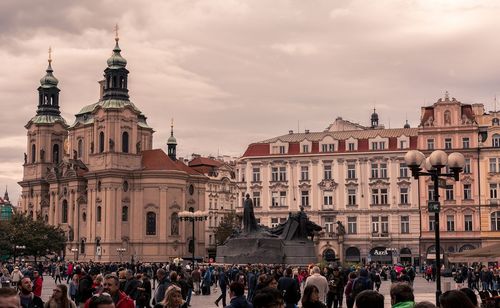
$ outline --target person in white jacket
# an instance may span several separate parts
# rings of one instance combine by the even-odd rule
[[[12,286],[17,286],[18,282],[23,278],[23,275],[21,271],[20,271],[18,266],[15,266],[14,269],[11,274],[11,278]]]
[[[305,284],[305,288],[309,285],[313,285],[317,287],[319,291],[319,299],[322,303],[326,304],[326,297],[328,290],[328,283],[326,278],[320,274],[320,269],[318,266],[314,266],[312,270],[312,275],[307,278]]]

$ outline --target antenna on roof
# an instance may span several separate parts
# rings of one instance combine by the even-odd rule
[[[494,100],[494,110],[496,114],[497,108],[497,100],[496,95],[495,93]]]
[[[297,120],[297,133],[300,133],[300,120]]]

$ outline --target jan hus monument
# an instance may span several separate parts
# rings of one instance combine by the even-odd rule
[[[217,262],[242,264],[247,263],[267,263],[290,264],[308,264],[317,262],[318,258],[315,254],[315,250],[313,241],[315,233],[321,231],[321,227],[310,220],[302,207],[300,211],[296,213],[289,213],[288,219],[284,222],[273,228],[258,225],[255,218],[252,199],[247,193],[243,206],[244,207],[243,218],[243,228],[236,229],[223,245],[217,248]]]

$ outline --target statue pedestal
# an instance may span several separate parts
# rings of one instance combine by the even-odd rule
[[[217,246],[217,255],[216,260],[218,263],[235,264],[255,264],[259,263],[268,264],[278,264],[305,265],[318,262],[313,242],[309,240],[283,240],[279,238],[245,237],[229,239],[224,246]]]

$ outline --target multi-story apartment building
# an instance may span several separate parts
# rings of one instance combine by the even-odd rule
[[[465,156],[465,167],[458,182],[451,178],[440,182],[439,194],[441,203],[440,220],[441,245],[440,252],[446,262],[448,253],[458,252],[479,247],[481,243],[480,188],[480,167],[478,159],[479,147],[479,126],[476,118],[484,113],[483,105],[479,104],[470,105],[461,103],[446,93],[444,98],[440,98],[437,102],[430,106],[422,107],[421,112],[421,122],[418,129],[418,148],[427,156],[435,150],[440,149],[448,153],[459,152]],[[420,177],[419,182],[419,189],[421,209],[421,245],[420,249],[423,259],[429,263],[435,260],[435,224],[434,213],[429,213],[427,207],[428,200],[433,200],[434,196],[433,183],[429,177]]]
[[[215,260],[216,254],[216,241],[215,232],[217,227],[228,213],[235,211],[237,200],[237,189],[234,169],[235,165],[235,159],[226,163],[222,158],[209,158],[197,156],[188,163],[190,167],[203,174],[208,178],[205,189],[205,199],[209,202],[205,207],[208,212],[208,222],[205,223],[205,244],[206,251],[205,255]]]
[[[480,127],[480,135],[483,139],[478,152],[480,156],[480,166],[478,174],[479,186],[481,196],[480,203],[480,208],[481,222],[480,226],[482,245],[487,246],[500,241],[500,112],[495,111],[484,113],[476,118]]]
[[[417,148],[417,129],[406,124],[404,128],[386,129],[378,124],[378,116],[374,111],[369,128],[337,118],[324,132],[293,133],[250,144],[238,163],[237,174],[240,201],[238,205],[241,211],[241,200],[247,192],[253,198],[256,216],[260,224],[272,227],[286,220],[290,212],[299,211],[302,206],[311,220],[324,227],[323,232],[315,239],[318,259],[352,262],[378,261],[383,263],[402,262],[419,263],[419,243],[420,221],[417,186],[404,162],[403,156],[408,150]],[[337,221],[345,227],[345,235],[337,229]]]

